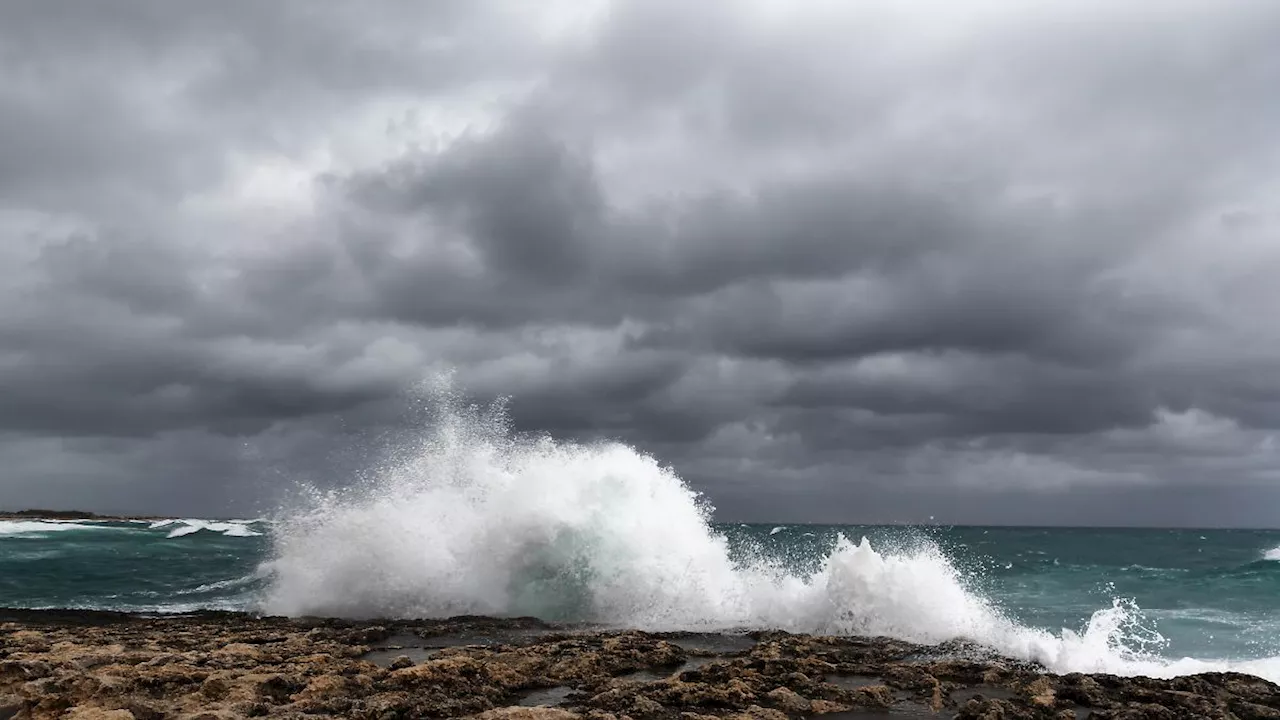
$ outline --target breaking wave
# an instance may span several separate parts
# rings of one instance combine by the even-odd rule
[[[437,418],[421,440],[349,490],[311,491],[303,504],[275,520],[271,558],[262,570],[270,577],[262,609],[270,613],[376,617],[425,617],[463,614],[526,615],[654,630],[776,628],[797,632],[886,635],[928,644],[962,637],[1060,672],[1104,672],[1163,676],[1231,669],[1280,680],[1280,658],[1244,663],[1161,658],[1162,640],[1135,605],[1120,600],[1095,612],[1084,628],[1053,633],[1019,624],[977,590],[938,547],[926,541],[890,552],[842,537],[812,572],[798,572],[762,555],[732,558],[727,539],[709,525],[711,508],[669,468],[621,443],[582,445],[512,435],[502,408],[464,406],[446,389],[434,397]]]
[[[261,521],[255,520],[214,521],[195,519],[168,519],[152,522],[148,529],[172,528],[167,535],[169,539],[195,534],[203,531],[217,533],[229,537],[256,537],[264,534],[255,530],[250,526]]]
[[[124,529],[119,527],[105,524],[96,524],[85,521],[59,520],[0,520],[0,536],[23,536],[36,538],[47,537],[49,533],[75,531],[114,530]]]

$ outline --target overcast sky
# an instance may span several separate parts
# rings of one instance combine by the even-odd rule
[[[624,440],[672,465],[729,520],[1280,525],[1280,4],[1272,0],[993,2],[893,0],[583,0],[133,2],[10,0],[0,4],[0,507],[50,506],[170,514],[257,514],[296,480],[333,484],[352,476],[404,415],[404,388],[445,368],[477,400],[508,394],[517,427],[563,438]]]

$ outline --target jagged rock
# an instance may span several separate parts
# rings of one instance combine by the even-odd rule
[[[778,709],[795,714],[809,713],[813,707],[811,701],[786,687],[779,687],[767,693],[766,696]]]
[[[230,693],[231,688],[231,684],[225,677],[217,676],[213,676],[205,679],[200,688],[200,693],[205,697],[215,701],[223,699]]]
[[[756,705],[752,705],[744,712],[739,713],[730,717],[736,720],[787,720],[788,716],[784,713],[777,710],[765,708]]]
[[[825,700],[818,699],[810,702],[810,712],[815,715],[819,715],[833,713],[846,712],[852,709],[852,706]]]
[[[10,720],[15,717],[22,711],[24,704],[21,698],[13,695],[0,696],[0,720]]]
[[[642,718],[660,716],[665,713],[666,709],[663,705],[649,698],[642,696],[638,696],[632,700],[630,707],[630,715]]]
[[[1178,718],[1280,720],[1280,687],[1259,678],[1227,672],[1163,680],[1080,674],[1053,676],[1030,664],[999,657],[961,642],[929,648],[883,638],[822,638],[775,632],[754,634],[755,644],[737,652],[705,653],[699,667],[679,668],[690,656],[670,635],[550,627],[535,620],[470,618],[367,623],[316,619],[259,618],[223,612],[148,619],[115,614],[2,610],[0,626],[0,720],[125,720],[342,717],[362,718],[449,717],[612,720],[736,718],[740,720],[778,720],[854,711],[932,711],[970,720],[1066,720],[1089,712],[1098,718]],[[361,656],[387,639],[452,637],[494,640],[449,648],[416,665],[406,656],[382,668]],[[530,691],[567,687],[553,707],[512,707]],[[851,687],[834,682],[837,676],[880,678],[884,683]]]
[[[130,711],[121,709],[113,710],[106,710],[101,708],[91,707],[83,707],[77,706],[70,709],[67,714],[63,716],[66,720],[135,720],[135,716]]]
[[[1055,705],[1056,697],[1056,692],[1052,684],[1048,678],[1039,678],[1025,687],[1024,692],[1033,706],[1043,708],[1051,708]]]
[[[892,707],[895,701],[895,697],[892,690],[884,685],[860,687],[855,694],[855,704],[862,707],[867,707],[887,710]]]

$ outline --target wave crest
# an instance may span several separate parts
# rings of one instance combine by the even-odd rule
[[[34,538],[43,538],[48,537],[48,533],[74,531],[119,530],[124,528],[107,524],[84,521],[60,520],[0,520],[0,536],[14,536]]]
[[[253,530],[250,526],[259,520],[245,520],[215,521],[196,519],[167,519],[151,522],[148,529],[154,529],[172,528],[166,537],[170,539],[192,535],[203,531],[217,533],[227,537],[258,537],[264,533]]]

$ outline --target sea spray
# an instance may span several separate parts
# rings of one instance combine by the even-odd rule
[[[397,450],[390,461],[347,489],[310,493],[307,503],[276,518],[263,610],[273,613],[374,617],[424,617],[462,614],[523,615],[655,630],[760,627],[812,633],[888,635],[923,643],[964,637],[1057,671],[1102,671],[1127,674],[1170,675],[1231,667],[1273,678],[1280,667],[1273,659],[1244,664],[1162,659],[1150,649],[1160,641],[1133,603],[1119,602],[1095,613],[1084,629],[1054,633],[1018,625],[971,585],[939,548],[926,540],[888,553],[841,536],[815,569],[802,571],[757,552],[730,551],[728,540],[709,525],[710,507],[673,472],[650,457],[620,443],[578,444],[513,435],[500,405],[483,408],[465,405],[447,388],[433,397],[435,413],[420,439]]]
[[[512,436],[500,406],[484,409],[454,405],[440,417],[415,453],[383,468],[381,473],[347,490],[315,494],[307,510],[282,517],[275,533],[274,583],[266,603],[268,611],[366,616],[390,614],[437,615],[458,613],[535,614],[557,619],[584,619],[648,626],[679,626],[721,615],[725,604],[741,603],[740,586],[723,537],[709,530],[708,509],[689,488],[652,458],[615,443],[584,446]]]

